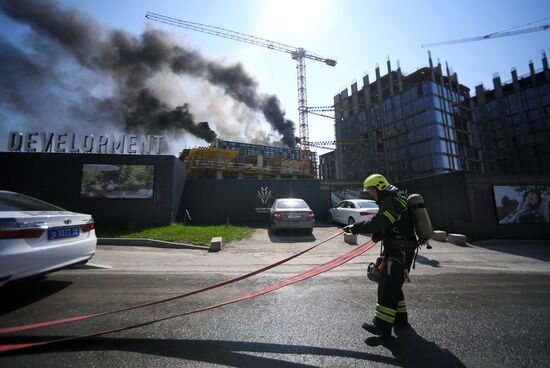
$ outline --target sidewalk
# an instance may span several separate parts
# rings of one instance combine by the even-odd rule
[[[154,241],[139,239],[118,240],[118,245],[112,244],[105,240],[101,240],[96,255],[91,262],[110,266],[112,272],[123,272],[127,271],[189,273],[205,272],[220,273],[243,273],[252,271],[283,259],[321,242],[338,233],[340,229],[334,226],[316,228],[313,235],[291,234],[280,234],[273,236],[264,229],[257,229],[250,238],[225,244],[222,251],[216,253],[208,252],[208,247]],[[462,246],[431,240],[432,249],[421,248],[412,275],[445,273],[482,272],[525,272],[550,273],[550,241],[500,240],[491,240]],[[270,273],[297,273],[329,261],[352,250],[355,246],[344,243],[342,234],[315,249],[283,265],[268,271]],[[381,248],[377,245],[364,254],[329,272],[352,274],[366,272],[367,265],[375,260]],[[360,245],[371,239],[361,235],[357,238]]]

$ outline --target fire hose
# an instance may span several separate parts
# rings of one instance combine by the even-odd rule
[[[374,246],[375,244],[372,240],[347,253],[326,263],[272,285],[251,293],[223,302],[209,306],[133,325],[84,335],[80,335],[45,341],[30,342],[26,343],[0,344],[0,353],[65,342],[88,338],[123,331],[145,326],[171,319],[209,310],[259,296],[274,291],[283,287],[309,278],[332,269],[341,265],[362,254]],[[309,251],[341,234],[342,230],[336,234],[321,242],[296,254],[275,263],[236,278],[232,279],[187,293],[164,299],[106,312],[96,313],[92,314],[25,325],[4,328],[0,328],[0,334],[5,334],[13,332],[17,332],[51,326],[118,313],[125,311],[162,303],[192,295],[223,286],[245,279],[275,267],[291,260]]]

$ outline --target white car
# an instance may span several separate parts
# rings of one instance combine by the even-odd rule
[[[360,199],[348,199],[340,202],[337,206],[330,208],[328,215],[328,222],[335,222],[343,224],[351,224],[370,220],[374,215],[378,213],[378,206],[374,200]]]
[[[90,215],[72,212],[43,201],[18,193],[6,191],[0,191],[0,286],[12,281],[46,274],[76,264],[86,263],[95,253],[97,242],[94,221]]]

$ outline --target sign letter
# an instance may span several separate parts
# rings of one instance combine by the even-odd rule
[[[9,132],[8,143],[8,150],[11,151],[20,151],[22,146],[23,134],[19,132],[14,131],[10,131],[12,132]]]

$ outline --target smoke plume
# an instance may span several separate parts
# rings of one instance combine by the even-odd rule
[[[285,115],[276,96],[259,93],[257,81],[246,72],[240,63],[229,65],[208,59],[196,50],[177,43],[165,32],[150,27],[138,37],[121,30],[106,30],[87,15],[72,9],[62,9],[54,0],[6,0],[0,3],[0,10],[11,19],[29,26],[31,30],[24,38],[25,50],[0,39],[0,72],[6,80],[0,86],[0,107],[10,111],[23,112],[27,118],[38,118],[46,114],[73,117],[76,124],[99,124],[114,126],[126,133],[168,134],[179,137],[189,133],[210,143],[217,137],[207,122],[197,123],[193,115],[193,106],[190,101],[178,101],[176,105],[167,101],[152,86],[152,80],[160,75],[176,79],[171,85],[177,84],[183,75],[205,81],[229,99],[245,105],[254,114],[260,112],[273,130],[282,136],[281,142],[290,147],[295,147],[294,124]],[[247,131],[246,123],[240,126],[234,123],[230,130]],[[263,142],[271,141],[266,132]],[[209,99],[209,95],[201,95],[201,99]],[[50,102],[59,101],[59,108]],[[215,121],[220,126],[227,122]],[[75,61],[72,67],[67,59]]]

